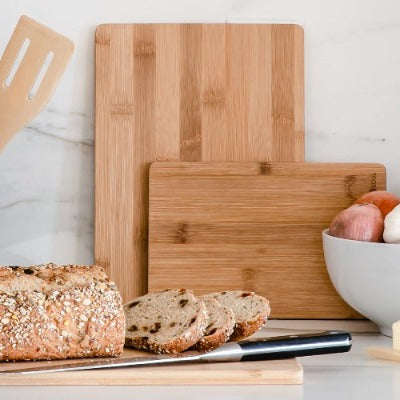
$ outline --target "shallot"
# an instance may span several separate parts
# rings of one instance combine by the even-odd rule
[[[361,241],[376,242],[382,242],[383,238],[384,224],[384,220],[381,212],[376,205],[368,203],[364,203],[362,204],[355,204],[337,214],[331,223],[329,230],[329,234],[336,237],[341,238]]]

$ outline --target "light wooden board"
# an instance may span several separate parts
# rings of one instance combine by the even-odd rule
[[[173,287],[183,287],[194,290],[198,294],[215,291],[241,289],[254,291],[269,298],[272,310],[271,318],[330,318],[335,319],[362,318],[359,314],[348,306],[335,291],[329,279],[324,260],[321,234],[336,214],[349,206],[361,195],[372,190],[385,188],[385,168],[378,164],[262,163],[154,163],[150,171],[149,250],[149,290],[155,290]]]
[[[95,262],[102,265],[117,283],[124,299],[128,300],[147,291],[148,197],[148,168],[151,161],[304,161],[304,104],[303,29],[298,25],[229,24],[131,24],[127,25],[101,25],[96,32],[96,117],[95,140]]]
[[[365,349],[365,353],[371,357],[381,359],[392,361],[400,362],[400,351],[390,347],[385,347],[373,346],[371,347],[366,347]]]
[[[30,375],[12,374],[0,375],[0,385],[45,385],[49,386],[60,385],[99,385],[104,386],[115,385],[239,385],[296,384],[301,384],[303,380],[303,371],[301,366],[294,358],[285,360],[280,360],[256,362],[245,362],[198,364],[185,364],[173,366],[171,365],[154,367],[127,368],[108,370],[59,372]],[[0,363],[0,370],[8,370],[39,365],[44,362],[20,362],[16,363]],[[125,349],[123,357],[146,356],[146,353]],[[66,361],[53,361],[44,363],[62,364]]]

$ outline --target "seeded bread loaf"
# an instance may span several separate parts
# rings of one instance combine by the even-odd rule
[[[162,291],[155,292],[139,297],[124,305],[124,309],[126,317],[126,333],[125,346],[142,349],[157,353],[179,353],[189,348],[199,341],[202,337],[208,324],[208,316],[205,304],[195,297],[192,292],[184,289],[170,289]]]
[[[122,353],[124,343],[125,323],[121,298],[115,284],[109,280],[101,267],[74,265],[62,266],[49,264],[40,266],[24,267],[0,267],[0,360],[45,360],[103,356],[116,356]]]
[[[209,317],[209,322],[203,337],[193,347],[194,350],[209,351],[214,349],[227,342],[234,330],[235,322],[234,314],[231,308],[223,306],[215,299],[209,296],[200,296],[199,299],[203,301],[206,306]]]
[[[253,292],[237,291],[224,291],[222,292],[218,292],[207,295],[214,298],[224,306],[232,309],[235,319],[235,324],[234,331],[230,338],[230,341],[237,341],[242,339],[251,335],[261,328],[265,324],[270,313],[270,309],[268,300],[261,296],[257,295]]]

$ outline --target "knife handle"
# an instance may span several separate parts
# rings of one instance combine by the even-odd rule
[[[341,331],[326,331],[317,333],[281,336],[263,339],[253,339],[242,341],[237,343],[240,347],[242,351],[241,361],[252,361],[278,359],[324,354],[347,352],[351,349],[352,343],[352,338],[350,333]]]

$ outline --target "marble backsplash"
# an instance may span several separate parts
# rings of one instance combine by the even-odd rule
[[[20,14],[26,14],[64,34],[75,41],[76,49],[70,65],[46,109],[15,137],[0,155],[0,264],[27,264],[51,261],[63,263],[93,263],[94,111],[94,31],[98,24],[109,22],[246,22],[256,21],[301,23],[305,29],[305,66],[306,160],[334,162],[379,162],[387,167],[388,189],[400,195],[400,140],[398,118],[400,102],[400,53],[397,46],[400,41],[400,2],[393,0],[367,2],[358,0],[322,2],[318,0],[250,0],[190,1],[184,0],[146,1],[130,0],[98,1],[0,0],[0,53],[2,53]]]

